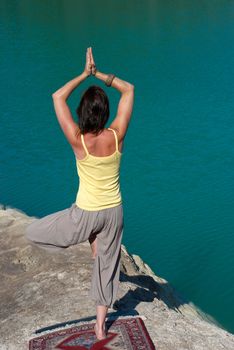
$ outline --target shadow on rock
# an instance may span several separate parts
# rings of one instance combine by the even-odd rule
[[[129,290],[122,298],[115,302],[114,306],[116,310],[133,310],[141,302],[152,302],[156,298],[163,301],[167,306],[167,307],[177,311],[180,305],[188,303],[188,301],[181,295],[170,285],[167,283],[159,283],[154,280],[154,278],[148,275],[136,275],[130,276],[120,271],[120,281],[130,283],[138,286],[133,290]]]

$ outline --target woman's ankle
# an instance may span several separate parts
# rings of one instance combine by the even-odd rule
[[[96,322],[96,326],[98,330],[105,330],[106,328],[105,322],[104,324],[103,324]]]

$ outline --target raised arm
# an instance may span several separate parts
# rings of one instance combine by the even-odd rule
[[[117,89],[121,93],[121,97],[118,105],[117,114],[111,125],[109,126],[117,131],[118,135],[119,143],[123,140],[126,134],[127,130],[132,114],[134,99],[134,85],[115,76],[112,81],[111,86]],[[105,82],[108,78],[108,74],[103,73],[96,69],[96,67],[93,56],[92,49],[93,48],[89,48],[91,62],[91,66],[92,74],[97,78]]]
[[[132,114],[134,99],[134,85],[117,77],[112,80],[111,86],[117,89],[121,94],[120,100],[118,106],[117,113],[115,118],[111,124],[110,127],[116,130],[118,134],[120,143],[124,138],[126,134],[128,127]],[[108,76],[108,75],[99,71],[96,71],[95,77],[105,82]]]
[[[71,146],[75,146],[77,142],[77,133],[79,133],[79,129],[78,124],[74,121],[69,107],[67,103],[68,98],[75,88],[79,86],[87,77],[91,75],[91,64],[89,52],[89,49],[87,49],[86,54],[86,63],[84,71],[78,76],[68,82],[52,94],[55,112],[59,123],[67,139]]]

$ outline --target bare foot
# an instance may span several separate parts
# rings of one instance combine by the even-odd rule
[[[107,338],[107,335],[105,330],[105,326],[104,325],[104,329],[99,329],[97,324],[95,323],[94,329],[97,339],[100,340]]]

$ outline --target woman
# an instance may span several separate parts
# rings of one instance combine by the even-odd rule
[[[67,83],[52,95],[56,114],[61,127],[74,152],[79,180],[79,189],[74,203],[68,208],[33,221],[26,229],[26,236],[32,243],[51,250],[60,249],[89,240],[91,246],[94,263],[91,283],[90,296],[96,303],[97,318],[94,328],[98,340],[107,337],[105,323],[108,307],[112,307],[115,301],[119,282],[120,266],[121,243],[123,232],[123,210],[119,179],[120,162],[122,154],[123,143],[132,113],[134,98],[134,86],[129,83],[118,78],[112,74],[105,74],[96,69],[91,46],[87,50],[85,68],[82,74]],[[78,119],[78,125],[73,119],[66,100],[74,89],[91,75],[106,83],[108,87],[112,86],[121,93],[116,116],[108,129],[105,127],[109,117],[109,100],[104,90],[96,85],[90,86],[83,94],[77,109]]]

